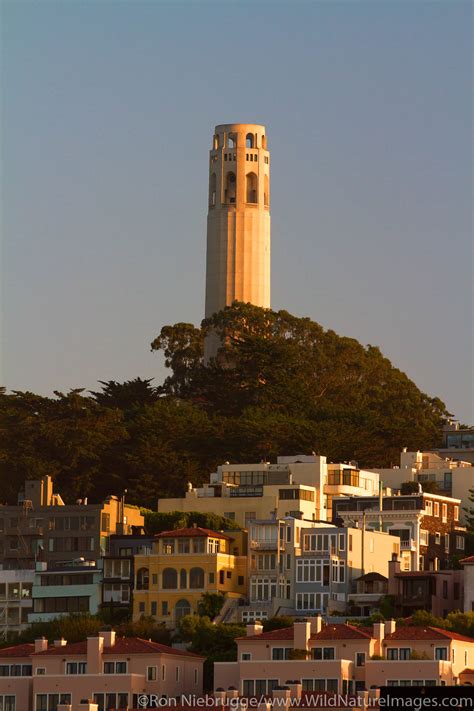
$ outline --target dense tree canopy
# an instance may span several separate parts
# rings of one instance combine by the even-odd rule
[[[307,318],[298,318],[285,311],[276,312],[237,302],[197,327],[183,323],[164,327],[152,343],[152,350],[163,352],[170,374],[160,387],[139,378],[127,382],[99,381],[102,389],[89,393],[79,390],[49,398],[26,392],[0,392],[0,498],[11,503],[25,478],[37,478],[49,472],[57,480],[57,488],[67,501],[88,495],[93,501],[128,488],[127,500],[155,510],[157,497],[183,495],[188,481],[199,484],[208,479],[209,472],[224,461],[246,462],[273,459],[279,454],[319,452],[332,461],[357,460],[361,466],[390,466],[398,461],[400,448],[425,449],[438,445],[447,411],[440,399],[426,395],[373,346],[364,346],[354,339],[342,337]],[[216,359],[204,364],[204,341],[209,330],[219,335],[222,345]]]

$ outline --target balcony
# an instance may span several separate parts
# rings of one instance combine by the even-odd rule
[[[400,540],[400,547],[402,551],[410,551],[415,552],[416,550],[416,543],[414,539],[407,539],[405,540]]]
[[[275,551],[279,550],[279,544],[278,540],[251,540],[249,543],[249,548],[255,550],[271,550]]]

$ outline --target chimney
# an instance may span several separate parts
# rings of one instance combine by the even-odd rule
[[[45,637],[41,637],[43,638],[36,639],[34,643],[34,649],[35,653],[46,651],[48,648],[48,641]]]
[[[396,631],[396,622],[393,618],[389,620],[385,621],[384,628],[384,632],[385,636],[392,634]]]
[[[311,630],[311,634],[316,634],[322,631],[322,618],[319,614],[315,616],[310,618]]]
[[[100,631],[99,634],[104,640],[104,647],[113,647],[115,644],[116,633],[115,630],[111,629],[111,630]]]
[[[225,705],[226,695],[225,691],[223,687],[219,687],[214,691],[214,696],[216,704],[217,707]]]
[[[79,711],[98,711],[98,704],[89,699],[81,699],[80,703],[78,707]]]
[[[66,645],[67,643],[65,639],[63,638],[59,638],[61,639],[54,640],[54,647],[62,647]]]
[[[373,636],[376,642],[375,647],[375,651],[374,649],[376,655],[383,656],[383,650],[382,641],[383,643],[385,629],[384,628],[384,623],[374,623],[373,628]]]
[[[100,636],[87,638],[87,666],[88,674],[102,674],[102,658],[104,643],[104,638]]]
[[[57,709],[57,711],[72,711],[72,705],[70,704],[60,704],[56,707]]]
[[[395,576],[401,572],[401,563],[396,553],[392,553],[392,559],[388,563],[388,588],[387,592],[390,595],[398,596],[399,592],[398,587],[399,583]]]
[[[276,703],[275,706],[279,709],[286,711],[290,706],[290,698],[291,692],[289,686],[278,686],[274,688],[272,693],[273,699]]]
[[[239,692],[237,688],[233,686],[229,686],[227,692],[227,700],[233,699],[237,699],[239,696]]]
[[[297,680],[286,680],[285,684],[290,690],[290,696],[292,699],[296,699],[300,700],[302,696],[302,685],[301,681]]]
[[[246,625],[246,635],[249,636],[260,635],[263,631],[263,627],[261,623],[257,622],[254,623]]]
[[[258,703],[257,710],[258,711],[271,711],[271,705],[269,701],[261,701]]]
[[[311,632],[311,622],[304,620],[302,621],[294,621],[294,641],[293,645],[294,649],[299,649],[308,650],[308,642],[310,638]]]

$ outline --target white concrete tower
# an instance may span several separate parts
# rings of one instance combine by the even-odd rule
[[[265,126],[252,124],[226,124],[216,126],[210,157],[209,180],[209,205],[207,227],[207,255],[205,316],[209,317],[234,301],[248,302],[261,307],[270,307],[270,155],[268,151]],[[219,342],[211,337],[206,340],[206,360],[215,355]]]

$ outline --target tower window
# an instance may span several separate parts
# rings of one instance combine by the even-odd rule
[[[224,161],[227,161],[227,153],[225,153],[224,156]]]
[[[214,150],[217,150],[219,147],[219,136],[216,134],[213,139],[213,144]]]
[[[216,188],[217,184],[216,175],[214,172],[211,176],[210,182],[210,186],[209,203],[212,207],[216,205]]]
[[[235,148],[236,146],[236,138],[235,134],[229,134],[228,139],[228,147],[231,148]]]
[[[262,135],[262,140],[261,138],[262,143],[261,144],[263,149],[266,149],[266,136],[264,135]]]
[[[249,133],[246,136],[246,147],[249,148],[254,148],[255,139],[254,138],[253,134]]]
[[[257,177],[255,173],[249,173],[246,177],[246,203],[258,203],[257,194],[257,187],[258,183],[257,181]]]
[[[225,199],[225,203],[230,204],[234,204],[236,201],[236,177],[234,173],[228,172],[226,178]]]

